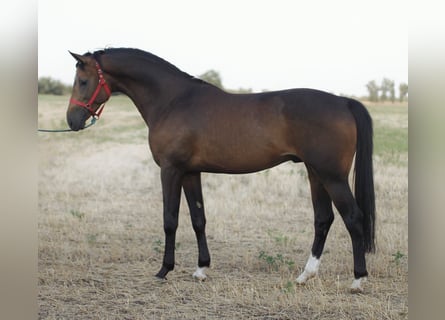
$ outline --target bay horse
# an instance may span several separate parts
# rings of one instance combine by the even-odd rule
[[[203,281],[206,277],[205,269],[210,266],[210,256],[207,244],[205,229],[206,222],[201,183],[201,172],[233,174],[250,173],[273,167],[286,161],[303,162],[307,168],[313,205],[315,234],[309,258],[302,273],[295,279],[300,285],[317,274],[327,234],[334,219],[332,202],[341,216],[352,240],[354,275],[351,291],[362,292],[362,280],[368,276],[365,253],[375,251],[375,203],[372,162],[373,142],[372,120],[364,105],[355,100],[312,89],[299,89],[247,94],[232,94],[186,73],[159,57],[141,50],[128,48],[111,48],[81,55],[69,52],[76,60],[76,74],[67,113],[67,122],[73,131],[84,129],[86,120],[92,117],[99,117],[105,103],[113,92],[121,92],[131,99],[149,128],[148,142],[155,162],[160,168],[163,199],[163,223],[165,235],[165,244],[163,262],[157,277],[163,279],[175,266],[175,241],[181,192],[183,188],[187,200],[199,250],[198,267],[192,276]],[[351,190],[348,180],[354,157],[354,195]]]

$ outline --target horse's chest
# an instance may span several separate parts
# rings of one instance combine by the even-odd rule
[[[187,134],[171,127],[168,131],[166,129],[150,132],[149,137],[149,144],[154,160],[159,166],[172,165],[176,165],[178,166],[186,164],[189,160],[192,154],[193,150],[191,142]]]

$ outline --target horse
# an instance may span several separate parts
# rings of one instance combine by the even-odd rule
[[[303,271],[295,281],[300,284],[317,275],[327,235],[334,218],[333,203],[337,209],[351,237],[354,268],[354,278],[350,288],[352,292],[363,292],[362,281],[368,277],[365,253],[375,252],[375,203],[372,156],[373,150],[373,130],[372,119],[363,104],[356,100],[313,89],[301,88],[258,93],[240,94],[229,93],[211,84],[187,74],[169,62],[151,53],[131,48],[111,48],[83,54],[70,53],[76,60],[76,74],[67,111],[67,123],[73,131],[82,130],[90,117],[98,118],[113,91],[123,93],[131,99],[149,128],[148,143],[155,162],[160,168],[163,202],[164,253],[162,265],[156,277],[163,279],[175,267],[175,238],[178,222],[181,188],[185,193],[198,246],[198,265],[193,277],[200,280],[206,280],[206,269],[211,265],[205,230],[206,222],[200,172],[232,174],[252,173],[272,167],[287,161],[298,163],[303,162],[308,172],[314,216],[314,238],[309,257]],[[354,163],[354,194],[347,179]]]

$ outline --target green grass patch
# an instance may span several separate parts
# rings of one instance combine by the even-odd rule
[[[399,129],[395,128],[379,127],[374,132],[374,151],[376,155],[387,156],[396,156],[402,153],[408,153],[408,129],[406,128]]]
[[[270,268],[276,271],[282,266],[286,266],[290,269],[288,270],[293,270],[295,263],[293,260],[285,258],[282,253],[278,253],[274,255],[269,254],[262,250],[261,250],[258,255],[258,259],[264,261],[267,265]]]
[[[408,106],[406,105],[379,105],[367,106],[373,120],[374,130],[374,155],[378,156],[391,163],[400,163],[403,159],[407,160],[408,148]]]

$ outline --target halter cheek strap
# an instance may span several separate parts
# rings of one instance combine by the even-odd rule
[[[99,81],[97,86],[92,96],[87,103],[82,102],[73,98],[70,99],[70,103],[83,107],[88,110],[90,114],[94,117],[99,118],[104,108],[105,104],[105,103],[109,98],[111,95],[111,91],[103,76],[103,72],[100,67],[97,61],[96,61],[95,65],[99,77]],[[106,100],[95,112],[91,106],[95,101],[102,87],[108,95]]]

